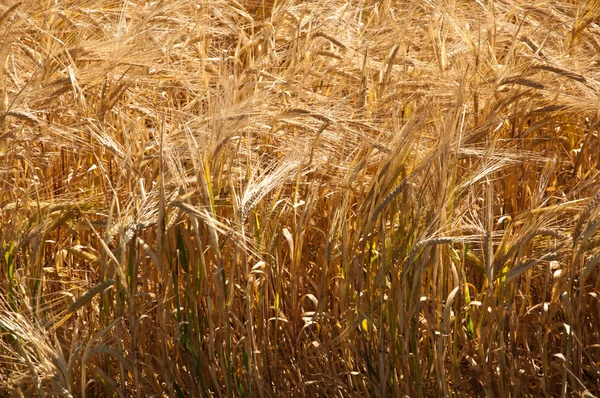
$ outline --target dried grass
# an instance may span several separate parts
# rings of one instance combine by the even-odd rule
[[[599,146],[600,34],[598,1],[497,1],[190,0],[154,1],[112,0],[4,1],[0,7],[0,396],[302,396],[600,396],[600,239]]]

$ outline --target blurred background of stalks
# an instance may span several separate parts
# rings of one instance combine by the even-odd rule
[[[275,1],[183,0],[3,0],[0,13],[0,396],[222,397],[587,396],[600,395],[600,138],[600,1],[445,0],[279,0]]]

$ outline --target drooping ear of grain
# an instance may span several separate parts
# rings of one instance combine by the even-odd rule
[[[188,396],[192,397],[365,396],[600,396],[600,209],[599,2],[595,1],[514,1],[174,0],[4,1],[0,5],[0,396]]]
[[[272,16],[273,8],[278,4],[280,5],[285,3],[285,0],[244,0],[240,2],[247,11],[258,21],[262,21],[269,20]]]

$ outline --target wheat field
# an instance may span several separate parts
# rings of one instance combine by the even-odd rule
[[[0,397],[43,397],[589,397],[600,395],[600,0],[527,0],[2,0],[0,10]]]

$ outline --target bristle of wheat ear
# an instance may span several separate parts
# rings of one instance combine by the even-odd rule
[[[0,23],[1,25],[4,21],[9,15],[12,12],[23,3],[21,2],[19,2],[11,6],[0,15]]]
[[[512,84],[517,85],[525,86],[541,90],[545,89],[544,84],[538,82],[531,79],[524,78],[517,76],[516,77],[512,77],[504,79],[499,83],[499,87],[500,87]]]
[[[113,285],[116,281],[112,279],[108,279],[102,282],[101,282],[87,291],[73,303],[69,306],[67,310],[67,314],[71,314],[75,312],[84,306],[92,300],[95,296]]]
[[[108,279],[102,282],[101,282],[93,287],[87,291],[74,302],[69,306],[60,319],[51,326],[53,330],[57,329],[70,319],[72,315],[87,304],[98,294],[102,292],[116,283],[115,279]]]
[[[576,225],[574,229],[573,236],[573,243],[576,243],[578,239],[582,232],[583,225],[588,221],[590,215],[595,208],[600,204],[600,192],[598,192],[590,201],[584,209],[580,215]]]
[[[34,114],[19,110],[12,110],[14,111],[9,111],[4,114],[4,116],[11,116],[21,120],[30,122],[37,125],[42,123],[42,121],[35,115]]]
[[[586,78],[582,75],[568,70],[563,68],[546,64],[538,63],[533,65],[534,67],[540,69],[552,72],[582,83],[586,83],[587,82]]]

